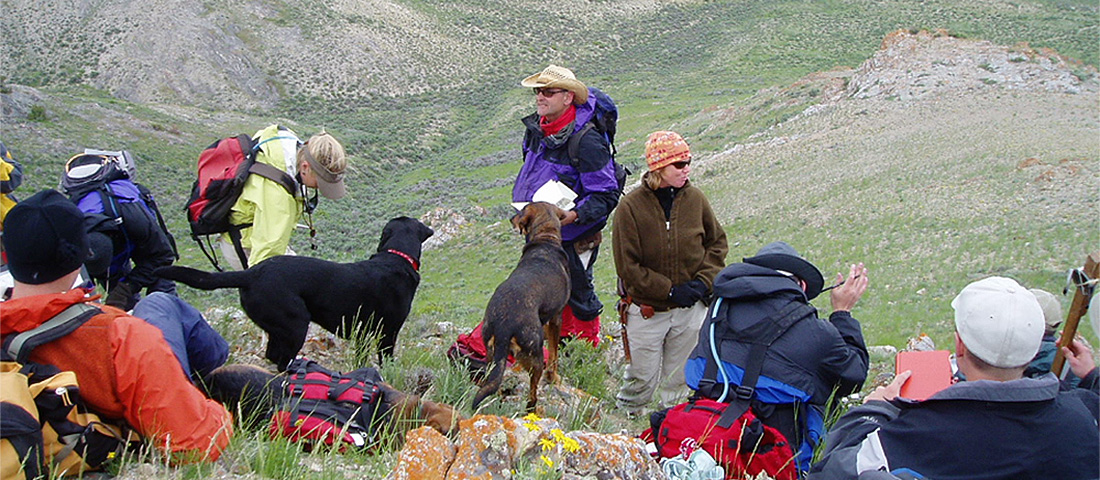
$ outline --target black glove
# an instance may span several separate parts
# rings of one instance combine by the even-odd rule
[[[127,311],[131,310],[136,303],[133,299],[133,289],[129,282],[123,281],[118,281],[115,286],[111,288],[104,302],[104,304],[118,308]]]
[[[705,284],[700,280],[696,279],[672,287],[669,299],[674,303],[682,307],[688,307],[694,304],[703,298],[706,294],[707,289]]]

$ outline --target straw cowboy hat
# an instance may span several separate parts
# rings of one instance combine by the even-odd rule
[[[550,65],[542,71],[526,78],[521,81],[521,86],[531,88],[559,88],[569,90],[575,94],[573,104],[580,105],[586,103],[588,98],[588,90],[586,86],[576,78],[572,71],[566,68],[554,65]]]

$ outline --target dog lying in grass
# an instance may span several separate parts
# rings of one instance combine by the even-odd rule
[[[243,364],[231,364],[217,368],[203,379],[203,387],[209,397],[225,405],[236,417],[243,426],[250,428],[264,427],[288,398],[283,383],[286,373],[274,374],[258,366]],[[380,382],[379,407],[377,411],[386,413],[382,414],[379,430],[384,435],[397,442],[403,440],[405,432],[426,425],[445,435],[457,433],[458,423],[464,417],[450,405],[425,400],[418,395],[403,392],[384,382]],[[387,443],[384,438],[379,444]]]
[[[420,280],[418,271],[423,242],[435,232],[414,218],[398,217],[389,221],[383,230],[376,254],[364,261],[353,263],[338,263],[302,256],[279,256],[268,259],[244,271],[206,272],[182,266],[161,267],[155,270],[156,275],[200,289],[238,288],[242,307],[249,318],[269,335],[265,355],[281,372],[302,348],[311,321],[344,338],[360,332],[379,333],[379,360],[393,352],[398,334],[410,311],[412,301]]]
[[[512,354],[519,365],[530,373],[530,387],[526,409],[533,412],[537,402],[538,384],[541,377],[551,383],[558,383],[557,357],[562,319],[561,313],[570,296],[570,283],[567,258],[562,246],[560,221],[566,216],[564,211],[549,203],[537,202],[526,205],[512,220],[512,225],[525,235],[526,241],[518,265],[504,282],[497,287],[486,308],[483,323],[483,337],[493,366],[473,400],[474,410],[487,397],[500,388],[508,355]],[[548,362],[544,361],[543,352],[544,341],[548,342]]]

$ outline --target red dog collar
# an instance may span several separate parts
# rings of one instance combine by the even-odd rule
[[[410,263],[414,271],[418,271],[419,266],[416,260],[411,257],[403,252],[393,249],[388,249],[387,252],[395,254],[402,257]]]

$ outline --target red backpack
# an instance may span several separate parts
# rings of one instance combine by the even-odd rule
[[[186,209],[192,236],[217,270],[222,270],[208,236],[228,232],[243,266],[247,268],[247,257],[241,244],[241,230],[251,224],[232,225],[229,220],[231,209],[241,195],[246,181],[251,174],[255,173],[278,183],[291,195],[295,194],[295,181],[289,174],[275,167],[255,161],[259,145],[248,135],[243,134],[218,140],[201,152],[198,162],[198,177],[193,186],[191,195],[186,205]],[[205,236],[208,244],[204,246],[200,236]]]
[[[377,422],[388,412],[379,409],[381,396],[380,384],[383,380],[376,369],[364,368],[346,373],[335,372],[311,360],[297,358],[289,363],[283,384],[285,399],[271,419],[269,433],[274,437],[282,436],[296,442],[302,442],[308,448],[317,443],[338,447],[341,451],[348,446],[359,448],[370,446],[374,440]]]
[[[658,426],[655,436],[651,428],[642,434],[643,438],[654,441],[662,458],[689,458],[692,452],[701,447],[725,469],[727,479],[753,478],[763,471],[776,480],[796,480],[798,476],[797,461],[791,446],[783,434],[774,428],[763,424],[749,408],[729,424],[721,421],[724,414],[728,416],[736,413],[737,405],[722,403],[705,398],[692,400],[668,409],[661,418],[661,411],[650,421]]]

